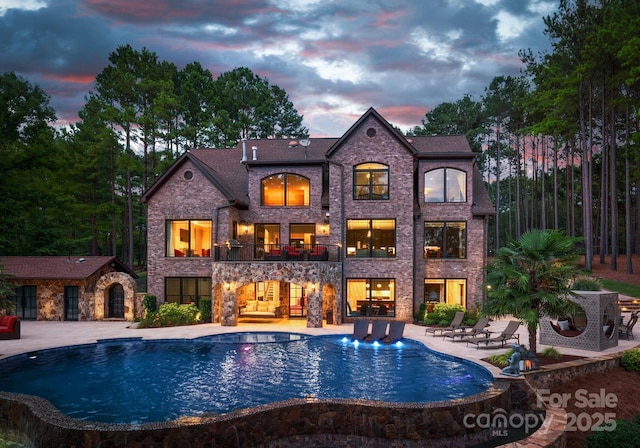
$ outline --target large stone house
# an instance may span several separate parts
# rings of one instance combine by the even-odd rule
[[[196,303],[203,297],[212,297],[214,322],[235,326],[240,318],[306,318],[308,327],[320,327],[324,318],[331,323],[340,323],[361,316],[381,316],[410,322],[421,303],[447,302],[473,308],[483,300],[482,286],[486,261],[487,219],[495,213],[473,154],[464,136],[403,137],[372,107],[340,138],[244,140],[232,149],[195,149],[187,152],[142,196],[148,210],[148,293],[156,295],[159,302]]]

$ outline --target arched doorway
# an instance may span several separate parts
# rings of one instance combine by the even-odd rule
[[[109,288],[109,295],[108,318],[124,318],[124,301],[125,295],[123,286],[120,283],[116,283]]]

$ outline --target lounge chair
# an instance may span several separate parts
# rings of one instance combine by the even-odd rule
[[[487,336],[487,332],[485,328],[489,323],[489,319],[485,317],[481,317],[478,321],[474,326],[470,327],[462,327],[461,329],[448,332],[443,332],[443,338],[451,338],[454,342],[456,337],[460,337],[461,341],[467,338],[475,338],[481,335]]]
[[[356,319],[354,323],[353,335],[351,339],[354,340],[364,341],[368,337],[369,333],[369,323],[368,319]]]
[[[405,322],[401,321],[391,321],[389,325],[389,332],[382,340],[383,343],[394,343],[401,339],[402,339],[405,326]]]
[[[465,311],[458,311],[454,316],[453,320],[448,327],[427,327],[425,330],[425,335],[428,333],[433,333],[433,336],[436,336],[436,332],[444,332],[453,331],[460,328],[464,319]]]
[[[386,336],[387,332],[387,328],[388,322],[385,320],[373,320],[371,334],[365,338],[365,342],[373,342],[382,340]]]
[[[628,341],[630,337],[634,339],[633,332],[633,328],[638,320],[638,312],[631,314],[630,318],[626,325],[619,327],[619,337],[625,336]]]
[[[489,345],[500,343],[500,347],[504,347],[506,342],[513,339],[517,340],[519,344],[519,336],[516,332],[521,324],[520,321],[509,321],[506,328],[502,332],[501,334],[495,337],[490,337],[487,332],[487,337],[483,338],[470,338],[464,339],[468,346],[469,343],[476,345],[477,350],[481,344],[485,344],[485,347],[489,347]]]

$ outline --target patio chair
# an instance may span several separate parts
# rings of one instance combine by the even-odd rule
[[[458,311],[454,316],[453,320],[448,327],[427,327],[425,330],[425,335],[428,333],[433,333],[433,336],[436,336],[436,332],[441,332],[441,333],[449,331],[453,331],[460,328],[464,319],[465,311]]]
[[[501,334],[495,337],[490,337],[488,332],[487,337],[483,338],[469,338],[465,339],[465,342],[470,343],[476,345],[477,350],[481,344],[485,344],[485,348],[491,345],[499,343],[501,347],[504,347],[506,342],[510,340],[515,339],[519,344],[519,336],[516,332],[521,324],[520,321],[509,321],[506,328],[502,332]]]
[[[443,338],[451,338],[455,342],[455,337],[460,337],[461,341],[467,338],[475,338],[481,335],[487,336],[487,332],[485,329],[489,323],[489,319],[485,317],[481,317],[478,321],[474,326],[470,327],[463,327],[458,331],[443,332]]]
[[[371,334],[365,338],[365,342],[373,342],[382,340],[386,336],[387,332],[387,328],[388,322],[385,320],[373,320]]]
[[[401,339],[402,339],[405,326],[405,322],[401,321],[391,321],[389,325],[389,332],[382,340],[383,343],[394,343]]]
[[[355,340],[364,341],[368,337],[369,333],[369,323],[368,319],[355,319],[353,333],[351,340]]]
[[[633,328],[638,320],[638,312],[632,313],[630,318],[626,325],[619,327],[619,337],[625,336],[626,339],[634,338],[633,333]]]

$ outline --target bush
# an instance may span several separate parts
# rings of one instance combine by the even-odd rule
[[[156,312],[157,310],[157,297],[154,295],[145,295],[143,300],[143,304],[145,311],[145,315]]]
[[[592,277],[579,277],[574,280],[572,287],[573,290],[582,291],[599,291],[603,289],[601,282],[597,279]]]
[[[624,352],[621,357],[620,363],[626,370],[631,371],[640,372],[640,348],[634,348]]]
[[[510,363],[508,359],[509,358],[510,358],[513,353],[513,349],[509,349],[508,351],[503,354],[498,355],[498,354],[491,355],[487,357],[487,361],[492,364],[502,367],[507,367]]]
[[[158,311],[149,313],[140,321],[139,328],[151,328],[186,325],[192,325],[198,323],[200,313],[197,307],[193,304],[187,304],[181,305],[174,303],[166,303],[161,305]]]
[[[210,298],[201,298],[199,302],[200,320],[206,323],[212,323],[212,302]]]
[[[415,316],[417,322],[422,322],[425,320],[425,316],[427,311],[427,304],[423,302],[423,303],[420,304],[419,309]]]
[[[545,356],[549,357],[553,359],[559,359],[563,356],[562,355],[555,347],[548,347],[543,350],[541,354]]]
[[[435,305],[433,312],[428,314],[425,320],[429,320],[439,324],[445,326],[449,325],[452,321],[454,317],[456,312],[461,311],[466,312],[466,309],[460,305],[449,304],[443,303],[439,303]]]
[[[615,420],[615,429],[611,430],[611,423],[604,425],[604,430],[599,431],[594,430],[586,437],[584,447],[589,448],[629,447],[634,447],[638,446],[637,442],[640,431],[640,415],[637,415],[633,421],[623,420]]]

